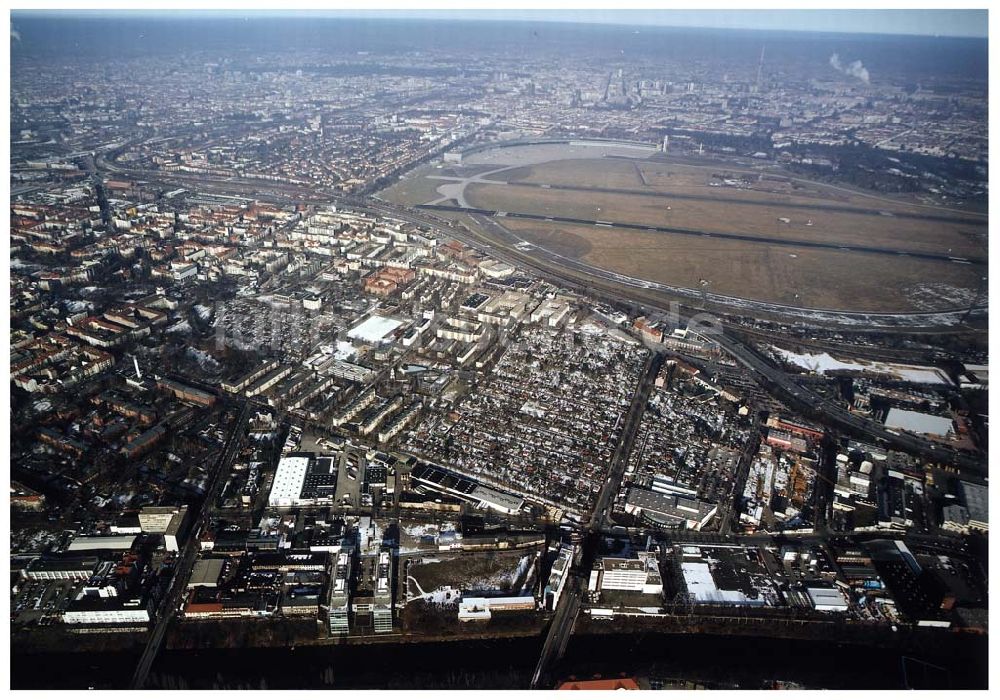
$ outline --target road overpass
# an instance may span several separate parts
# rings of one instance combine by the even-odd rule
[[[621,434],[604,484],[600,492],[587,528],[582,551],[578,553],[577,562],[572,568],[546,636],[537,666],[532,679],[531,688],[538,688],[551,664],[559,659],[564,652],[586,593],[586,584],[600,534],[608,531],[611,523],[610,515],[614,502],[614,497],[619,491],[630,452],[651,392],[664,359],[662,353],[654,352],[647,359],[624,421]]]

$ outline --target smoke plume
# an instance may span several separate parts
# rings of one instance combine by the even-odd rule
[[[838,54],[833,52],[829,60],[829,64],[837,71],[850,76],[857,78],[866,84],[870,84],[870,78],[869,71],[865,68],[860,60],[856,60],[845,66],[842,63]]]
[[[18,30],[15,29],[12,22],[10,24],[10,37],[12,41],[21,42],[21,36]]]

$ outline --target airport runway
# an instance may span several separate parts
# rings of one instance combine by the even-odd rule
[[[883,312],[826,309],[803,307],[722,295],[707,291],[674,286],[628,276],[590,265],[580,260],[561,255],[536,244],[529,244],[498,223],[499,219],[473,214],[472,218],[481,231],[478,235],[466,230],[475,240],[465,240],[460,229],[428,212],[424,217],[402,207],[390,206],[380,202],[367,204],[366,209],[418,225],[441,228],[480,250],[512,264],[536,271],[541,276],[560,280],[571,285],[585,284],[571,274],[575,272],[628,288],[639,288],[663,293],[699,304],[698,309],[717,307],[726,308],[729,312],[746,314],[761,313],[806,319],[814,323],[845,325],[858,330],[898,331],[902,329],[947,329],[949,333],[967,317],[983,318],[988,311],[988,303],[974,303],[971,312],[968,306],[933,311]],[[553,265],[558,267],[564,274],[554,273]],[[543,260],[550,264],[539,267]]]
[[[816,210],[871,216],[929,221],[980,226],[988,226],[988,219],[984,217],[980,218],[906,212],[861,208],[844,205],[818,203],[814,204],[801,202],[790,203],[786,202],[753,200],[740,198],[710,195],[672,193],[637,189],[593,187],[575,185],[516,182],[506,182],[504,186],[513,187],[564,191],[630,195],[671,200],[689,200],[777,208]],[[481,184],[498,184],[487,181]],[[470,179],[470,183],[476,183],[475,179]]]
[[[969,317],[979,318],[987,314],[988,304],[984,303],[937,311],[875,312],[801,307],[728,296],[706,291],[673,286],[631,277],[586,264],[582,261],[557,254],[533,243],[530,247],[536,258],[540,256],[563,268],[604,279],[611,283],[659,292],[698,302],[728,308],[735,313],[761,313],[795,317],[817,323],[837,323],[860,329],[878,328],[885,331],[907,328],[937,328],[955,326]],[[497,237],[492,241],[477,239],[476,244],[487,252],[503,259],[515,252],[519,264],[526,264],[525,249],[516,248],[525,241],[511,235],[510,231],[500,226],[494,211],[441,206],[422,206],[424,217],[419,214],[420,207],[406,207],[375,198],[330,193],[278,183],[265,183],[234,178],[208,178],[199,175],[168,173],[156,171],[126,171],[119,169],[121,176],[150,179],[164,184],[171,183],[231,195],[235,194],[286,205],[292,203],[329,203],[358,208],[422,225],[449,230],[451,235],[458,233],[451,222],[434,215],[432,210],[459,211],[473,215],[481,227],[492,230]],[[607,223],[609,228],[624,227],[620,224]],[[945,256],[947,260],[957,263],[964,261]],[[531,215],[535,219],[555,218]],[[652,227],[638,226],[645,231]]]
[[[643,224],[582,219],[580,218],[463,207],[450,205],[418,205],[419,209],[477,214],[493,218],[511,218],[580,225],[585,225],[707,238],[800,248],[807,248],[911,258],[960,264],[987,265],[988,261],[983,258],[966,258],[937,253],[901,250],[875,246],[843,245],[806,240],[747,235],[743,234],[718,232],[676,227],[651,226]]]

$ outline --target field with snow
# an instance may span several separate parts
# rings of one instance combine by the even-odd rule
[[[408,568],[409,601],[421,599],[431,602],[448,602],[448,591],[457,591],[464,595],[519,595],[529,579],[535,557],[535,549],[516,552],[499,552],[469,553],[410,564]]]
[[[441,547],[447,547],[461,542],[462,537],[456,522],[446,521],[439,523],[422,523],[401,521],[400,525],[399,544],[400,553],[435,552]]]
[[[770,353],[777,359],[820,375],[835,371],[846,371],[875,373],[885,375],[892,380],[921,384],[942,384],[949,385],[953,383],[943,371],[933,367],[900,364],[866,360],[838,359],[825,352],[817,354],[803,353],[796,353],[770,345]]]
[[[211,354],[193,347],[188,347],[185,353],[200,365],[200,366],[207,370],[214,371],[220,369],[220,365],[216,359]]]

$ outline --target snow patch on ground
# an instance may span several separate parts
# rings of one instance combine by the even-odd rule
[[[889,375],[900,381],[928,384],[952,384],[943,372],[935,368],[886,363],[875,361],[845,361],[837,359],[825,352],[819,354],[797,353],[771,346],[772,353],[777,357],[789,363],[821,375],[831,371],[865,371]]]
[[[607,329],[591,321],[588,321],[579,326],[579,331],[588,335],[602,335],[606,333]]]
[[[512,581],[516,581],[522,578],[527,572],[530,566],[532,559],[531,555],[524,555],[519,562]]]
[[[201,305],[195,305],[193,308],[194,311],[201,320],[206,321],[210,319],[212,315],[212,310],[208,307]]]
[[[416,538],[426,536],[437,536],[438,532],[438,526],[432,523],[430,524],[415,524],[401,525],[402,532],[409,536]]]
[[[429,592],[426,592],[421,589],[418,582],[413,577],[408,577],[408,602],[419,600],[429,603],[444,605],[456,604],[461,600],[462,596],[461,592],[449,586],[442,587]]]
[[[931,311],[943,308],[954,308],[971,304],[977,295],[975,290],[943,283],[920,283],[905,288],[904,292],[917,308],[924,310]]]
[[[68,300],[66,303],[66,307],[69,313],[78,313],[92,309],[93,309],[93,305],[89,302],[74,300]]]
[[[351,342],[344,341],[337,341],[336,349],[333,356],[338,360],[351,360],[358,352]]]
[[[203,368],[211,370],[217,370],[220,366],[218,362],[211,354],[193,347],[189,347],[186,352],[186,354],[197,362]]]
[[[828,371],[843,370],[854,370],[859,371],[869,369],[867,366],[856,363],[845,362],[835,359],[827,353],[817,354],[799,354],[779,348],[773,348],[780,358],[792,364],[809,370],[817,374],[823,374]]]
[[[184,320],[167,328],[166,333],[190,333],[192,329],[190,323]]]
[[[518,579],[519,575],[523,574],[527,569],[530,564],[530,557],[526,556],[521,558],[517,566],[512,570],[499,572],[491,576],[476,580],[471,581],[464,589],[474,592],[494,592],[498,593],[508,591]]]
[[[461,598],[461,592],[448,587],[439,589],[420,597],[426,602],[441,604],[448,604],[457,603]]]

